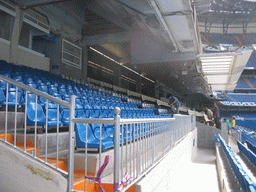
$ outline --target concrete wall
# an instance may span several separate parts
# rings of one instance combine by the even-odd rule
[[[197,129],[195,129],[185,136],[184,139],[179,142],[168,154],[163,160],[142,179],[135,185],[136,189],[137,192],[140,191],[154,192],[157,191],[166,191],[166,192],[170,191],[170,185],[172,185],[171,181],[170,180],[170,175],[175,167],[175,165],[179,162],[182,155],[187,154],[192,161],[193,156],[190,154],[195,154],[195,150],[197,150],[196,142],[197,133]],[[185,180],[183,184],[186,184]]]
[[[49,71],[50,63],[50,59],[39,53],[21,46],[18,46],[18,60],[20,65],[22,65],[35,68],[40,69],[47,71]],[[10,49],[10,42],[6,40],[0,38],[0,51],[1,49],[0,56],[0,60],[4,60],[8,62],[11,62],[9,61]]]
[[[46,57],[44,57],[44,55],[29,49],[25,48],[21,46],[18,46],[19,50],[18,57],[19,63],[22,65],[39,69],[47,71],[49,71],[50,61],[50,59]]]
[[[15,112],[8,112],[7,115],[7,129],[9,130],[14,129],[15,125]],[[24,121],[25,117],[24,112],[17,112],[17,125],[16,123],[17,128],[23,128],[24,126]],[[0,114],[0,130],[5,130],[5,126],[6,112],[1,111]]]
[[[211,126],[206,125],[202,123],[197,122],[196,125],[198,130],[197,131],[197,136],[198,140],[197,146],[198,144],[198,148],[203,148],[214,149],[215,147],[215,134],[220,134],[221,132],[221,130],[213,127]]]
[[[5,40],[1,38],[0,39],[0,51],[1,49],[0,56],[0,60],[4,60],[8,62],[9,62],[9,58],[10,50],[9,52],[10,48],[10,41]]]
[[[0,192],[26,192],[30,191],[43,192],[67,192],[67,179],[60,173],[41,163],[25,154],[10,146],[1,141],[0,142]]]
[[[55,133],[48,133],[47,136],[47,143],[48,147],[47,150],[48,154],[51,153],[55,153],[57,150],[57,134]],[[69,133],[67,132],[60,132],[59,135],[59,151],[68,150],[69,144]],[[45,147],[46,135],[44,134],[37,134],[37,145],[39,152],[39,156],[45,155]],[[17,142],[19,143],[23,143],[24,141],[24,134],[17,134]],[[27,134],[27,141],[31,141],[33,145],[34,143],[34,133],[30,134]]]

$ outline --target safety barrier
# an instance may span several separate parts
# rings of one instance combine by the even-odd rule
[[[183,115],[177,115],[173,118],[149,118],[137,119],[133,118],[127,119],[120,117],[121,110],[118,108],[113,109],[115,113],[114,118],[75,118],[76,106],[76,96],[72,95],[69,102],[62,100],[33,88],[0,75],[0,80],[6,82],[5,105],[5,127],[1,137],[3,142],[8,143],[33,158],[66,175],[68,179],[68,187],[67,191],[73,191],[74,171],[74,156],[75,146],[79,147],[84,147],[85,151],[85,177],[90,178],[87,174],[87,151],[89,147],[98,148],[99,160],[99,167],[101,167],[103,156],[102,151],[110,147],[114,146],[114,169],[112,170],[114,174],[113,181],[114,191],[126,190],[141,178],[159,162],[172,148],[177,142],[195,127],[195,116]],[[60,150],[60,134],[59,130],[60,124],[60,109],[69,109],[68,156],[68,167],[66,171],[61,170],[58,166]],[[49,152],[48,130],[52,126],[56,128],[56,150],[54,151],[56,162],[55,166],[48,163],[49,155],[52,151]],[[15,98],[13,103],[15,117],[13,130],[8,127],[9,100],[9,87],[15,88],[15,93],[12,93]],[[39,159],[38,152],[38,133],[39,125],[45,131],[44,138],[44,154]],[[21,130],[17,128],[17,117],[19,101],[23,100],[24,114],[24,125]],[[90,142],[88,130],[94,128],[94,141]],[[39,100],[44,100],[45,104],[44,109],[38,104]],[[29,134],[29,142],[27,131],[32,129],[34,134]],[[10,132],[13,137],[12,141],[9,140]],[[22,131],[23,139],[20,139],[20,132]],[[25,97],[19,96],[20,91]],[[50,113],[52,113],[54,118],[50,118]],[[28,145],[33,149],[28,151]],[[22,141],[22,147],[18,142]],[[34,102],[30,102],[32,97]],[[80,146],[79,145],[79,136],[80,138]],[[85,183],[85,191],[86,189],[86,181]],[[75,138],[77,139],[75,145]]]
[[[70,115],[74,115],[75,107],[75,96],[71,97],[71,102],[64,101],[48,94],[40,91],[36,89],[0,75],[0,80],[6,83],[5,104],[5,125],[4,130],[2,134],[2,138],[5,142],[13,145],[16,149],[21,151],[25,153],[38,161],[43,163],[56,170],[71,177],[72,174],[59,169],[59,158],[60,146],[59,142],[60,137],[59,128],[60,123],[59,116],[59,109],[61,105],[64,108],[70,109]],[[56,126],[56,151],[55,149],[56,166],[54,166],[48,162],[49,149],[48,146],[48,131],[50,126]],[[22,95],[18,93],[23,91],[24,95],[23,101],[24,105],[24,130],[22,131],[24,135],[23,139],[17,136],[21,130],[17,128],[17,124],[18,108],[20,102],[21,96]],[[44,153],[40,159],[38,156],[39,151],[38,146],[38,130],[39,126],[43,126],[45,131],[45,146]],[[8,127],[9,107],[9,101],[13,107],[14,105],[14,129]],[[40,98],[46,99],[45,112],[38,103]],[[49,106],[56,105],[56,110],[54,110],[54,116],[57,119],[51,120],[49,113],[53,112]],[[70,122],[69,135],[73,135],[72,130],[74,130],[73,125],[70,117]],[[10,95],[16,99],[10,101],[9,97],[10,91],[10,87],[15,90],[12,94]],[[34,134],[32,135],[27,134],[28,129],[33,130]],[[70,150],[69,156],[73,156],[73,150]],[[34,98],[34,102],[30,102],[30,97]],[[73,148],[72,142],[69,142],[70,144],[69,148]],[[52,148],[50,153],[53,153]],[[72,162],[68,163],[72,165]],[[73,188],[70,185],[69,188]],[[69,139],[72,141],[72,138]],[[12,137],[12,139],[8,138]]]
[[[237,141],[238,147],[239,149],[251,162],[252,163],[256,166],[256,156],[251,150],[246,147],[239,141]]]
[[[231,147],[226,144],[226,143],[220,135],[218,135],[221,145],[226,155],[233,170],[239,182],[241,187],[244,191],[249,192],[256,191],[256,185],[248,175],[241,165],[241,164],[231,149]]]

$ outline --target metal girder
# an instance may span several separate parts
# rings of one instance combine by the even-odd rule
[[[207,18],[205,18],[205,27],[204,25],[205,29],[205,33],[208,34],[209,34],[213,23],[217,22],[218,20],[218,18],[211,22],[210,21],[209,23]]]
[[[113,12],[105,7],[103,8],[99,3],[95,1],[90,1],[86,6],[86,8],[95,13],[101,16],[109,21],[110,21],[116,25],[126,30],[129,30],[130,28],[130,26],[126,24],[122,18],[117,15],[113,14]]]
[[[225,36],[228,32],[228,28],[231,23],[237,18],[236,17],[232,18],[229,22],[226,22],[225,18],[223,21],[223,33]]]
[[[42,6],[46,5],[59,3],[69,1],[73,1],[71,0],[13,0],[18,4],[24,9],[35,7]]]
[[[154,11],[148,2],[148,1],[129,0],[130,1],[124,0],[113,0],[121,4],[138,13],[145,16],[154,15],[155,13]]]
[[[96,35],[92,36],[84,37],[83,42],[84,45],[97,45],[113,43],[117,43],[130,42],[130,36],[131,36],[130,32],[121,32],[119,33],[114,33],[108,34]]]

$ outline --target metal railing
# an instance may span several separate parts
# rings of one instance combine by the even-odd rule
[[[70,179],[67,180],[71,181],[73,175],[72,171],[66,172],[58,168],[59,154],[60,150],[59,147],[60,145],[59,140],[60,136],[59,131],[60,113],[59,108],[61,106],[70,110],[69,138],[70,142],[69,149],[69,157],[73,157],[73,149],[72,149],[74,141],[74,125],[71,120],[74,116],[75,106],[75,96],[71,96],[70,102],[64,101],[48,94],[13,80],[4,76],[0,75],[0,80],[5,81],[6,83],[5,95],[6,99],[5,104],[5,125],[4,130],[0,130],[4,135],[4,142],[10,144],[7,138],[9,133],[13,134],[13,146],[18,150],[30,156],[40,162],[41,162],[65,175]],[[48,107],[50,101],[57,104],[56,114],[57,118],[56,123],[56,151],[49,151],[48,144],[49,131],[48,122],[48,114],[49,110]],[[14,129],[8,127],[8,119],[10,111],[9,102],[9,87],[11,86],[16,89],[15,92],[15,100],[14,104],[15,108],[14,113]],[[24,102],[23,106],[24,118],[24,124],[22,130],[17,128],[17,120],[19,103],[18,98],[20,93],[17,92],[24,92]],[[27,126],[27,119],[28,113],[32,113],[28,109],[29,102],[28,98],[28,94],[35,94],[34,113],[34,125]],[[44,153],[39,156],[44,158],[40,158],[36,155],[39,153],[37,135],[38,137],[38,130],[39,126],[42,126],[45,132],[44,136],[45,138],[45,144]],[[39,97],[46,98],[45,109],[45,121],[39,125],[37,120],[42,117],[42,114],[38,114],[38,109],[39,105],[38,103]],[[53,154],[56,159],[56,166],[51,165],[48,161],[48,157],[50,153]],[[28,142],[32,143],[33,151],[27,151],[28,147]],[[69,170],[72,170],[70,165],[73,164],[72,158],[69,158]],[[71,182],[68,182],[68,187],[70,192],[72,188]],[[23,144],[23,146],[17,146],[18,143],[17,140]],[[18,134],[21,135],[23,134],[23,140],[20,136],[18,139]],[[33,134],[28,134],[27,132],[31,131],[32,129]]]
[[[115,108],[115,119],[103,119],[97,118],[93,119],[81,118],[75,118],[71,121],[75,123],[81,123],[85,124],[85,141],[87,140],[88,129],[90,124],[97,124],[100,129],[100,138],[102,135],[105,124],[114,124],[114,162],[112,184],[113,182],[114,191],[124,191],[126,190],[140,179],[164,158],[167,153],[188,133],[195,128],[195,117],[187,115],[175,115],[175,118],[161,118],[127,119],[122,119],[119,115],[121,111],[119,108]],[[98,167],[100,167],[104,155],[102,154],[101,145],[102,145],[100,141],[99,148],[99,163]],[[87,152],[88,148],[86,142],[85,143],[85,175],[87,172]],[[85,183],[85,191],[86,189],[86,181]]]
[[[113,125],[114,131],[113,143],[114,147],[114,160],[110,166],[113,175],[112,180],[114,191],[125,191],[140,179],[160,161],[165,157],[165,156],[177,143],[182,138],[195,127],[195,117],[187,115],[175,115],[174,118],[155,118],[133,119],[122,119],[119,115],[121,111],[119,108],[115,108],[115,117],[106,119],[102,118],[75,118],[75,100],[76,96],[72,95],[69,102],[61,100],[38,90],[0,75],[0,80],[7,82],[6,91],[5,127],[4,132],[5,136],[4,141],[7,142],[7,136],[9,132],[13,133],[13,146],[25,153],[26,153],[28,133],[27,121],[28,109],[28,94],[36,94],[34,115],[35,117],[33,128],[33,141],[34,151],[30,156],[67,176],[68,180],[68,192],[73,191],[74,165],[75,133],[75,125],[80,123],[85,124],[85,160],[84,164],[85,170],[85,175],[87,175],[88,169],[88,148],[87,144],[88,130],[89,125],[94,124],[99,124],[99,159],[98,168],[102,163],[102,159],[105,154],[102,153],[102,143],[105,139],[102,139],[105,125]],[[59,131],[60,111],[59,113],[60,106],[70,110],[69,121],[69,131],[68,136],[69,140],[68,153],[68,173],[58,168],[59,155],[60,151],[59,146],[59,141],[60,135]],[[49,154],[48,145],[48,106],[49,101],[57,104],[56,141],[56,148],[54,157],[56,158],[56,167],[47,162]],[[37,157],[37,148],[39,144],[37,143],[38,117],[38,97],[46,98],[45,111],[45,123],[43,124],[45,132],[45,148],[43,158]],[[18,93],[17,86],[24,91],[24,112],[25,116],[24,120],[23,141],[23,149],[17,148],[17,135],[20,130],[17,130]],[[8,89],[9,85],[16,86],[15,115],[15,123],[14,130],[8,130],[7,121],[8,123]],[[87,187],[85,182],[85,192]]]

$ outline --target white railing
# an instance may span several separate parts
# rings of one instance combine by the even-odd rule
[[[114,191],[125,191],[140,179],[160,161],[164,158],[167,153],[189,132],[195,128],[195,116],[183,115],[175,115],[174,118],[156,118],[134,119],[122,119],[119,115],[121,111],[119,108],[115,108],[115,118],[75,118],[75,97],[77,96],[72,95],[69,102],[61,100],[38,90],[0,75],[0,80],[7,82],[6,91],[6,95],[5,125],[4,132],[5,136],[4,140],[7,144],[7,135],[10,131],[7,126],[8,118],[8,94],[9,86],[13,85],[23,90],[25,95],[25,106],[24,130],[23,149],[17,148],[17,134],[18,132],[17,125],[18,93],[20,90],[16,88],[15,98],[15,123],[14,130],[10,130],[14,137],[13,141],[13,146],[26,154],[27,142],[27,132],[28,98],[28,94],[36,94],[34,114],[35,118],[33,127],[34,131],[33,136],[34,153],[27,153],[33,158],[66,175],[68,179],[68,187],[67,191],[71,192],[73,189],[74,165],[75,133],[75,124],[84,124],[85,146],[85,160],[84,164],[86,177],[87,173],[88,156],[87,152],[89,148],[87,145],[88,130],[88,126],[94,124],[99,125],[98,153],[99,157],[99,168],[102,164],[102,158],[106,155],[102,153],[104,139],[103,137],[105,129],[108,125],[112,125],[112,136],[108,136],[108,140],[113,141],[114,151],[114,161],[109,165],[113,174],[112,180]],[[68,156],[68,173],[58,168],[59,155],[60,151],[59,146],[59,123],[60,119],[59,109],[61,106],[70,110],[69,121],[69,131],[68,135],[69,139]],[[56,141],[56,147],[55,156],[57,162],[55,167],[47,162],[49,153],[47,137],[48,139],[48,103],[53,102],[57,104]],[[46,121],[39,126],[44,126],[45,134],[45,144],[44,159],[37,157],[37,149],[38,145],[37,140],[38,121],[39,116],[37,107],[39,97],[46,98],[45,117]],[[85,192],[87,187],[85,182]]]
[[[48,94],[23,84],[15,81],[4,76],[0,75],[0,80],[5,81],[6,83],[6,91],[5,95],[6,99],[5,106],[5,117],[4,138],[4,142],[9,143],[7,138],[9,133],[13,133],[13,145],[16,149],[21,151],[32,157],[38,161],[43,163],[52,168],[62,173],[63,174],[68,175],[69,181],[72,181],[73,171],[66,172],[58,168],[59,154],[59,136],[60,138],[59,129],[59,107],[61,106],[65,108],[70,109],[69,138],[69,156],[73,157],[74,149],[74,125],[71,120],[74,116],[75,104],[75,96],[71,96],[70,102],[64,101]],[[56,167],[47,162],[49,153],[48,150],[48,129],[49,131],[48,122],[48,107],[49,101],[57,104],[57,108],[56,135],[56,149],[55,153],[56,163]],[[38,100],[39,96],[46,99],[45,108],[45,122],[39,126],[43,126],[45,133],[45,145],[44,154],[41,155],[45,158],[42,158],[37,157],[38,151],[37,134],[39,125],[37,119],[42,117],[42,114],[38,115]],[[33,145],[34,150],[28,153],[27,150],[28,146],[27,145],[28,133],[27,135],[28,127],[27,123],[28,109],[28,94],[35,94],[34,115],[34,125],[29,127],[33,129],[34,134],[32,139],[30,139]],[[21,131],[17,129],[17,119],[19,103],[18,98],[21,91],[24,91],[24,114],[25,112],[24,121],[24,128],[23,133],[24,135],[22,143],[24,145],[20,147],[17,146],[17,133]],[[9,98],[10,94],[8,90],[10,86],[16,86],[15,95],[15,100],[14,104],[15,108],[14,113],[15,119],[14,125],[14,129],[8,129],[8,122],[9,102],[10,104]],[[69,170],[73,170],[70,169],[73,159],[69,157]],[[70,192],[72,188],[72,182],[69,182],[68,187]]]
[[[87,135],[90,124],[97,124],[99,128],[100,136],[101,137],[104,131],[103,129],[104,125],[114,125],[114,164],[113,171],[114,175],[112,179],[114,191],[124,191],[126,190],[140,179],[160,161],[165,157],[165,156],[175,145],[181,139],[190,131],[195,128],[195,117],[186,115],[175,115],[175,118],[159,118],[137,119],[122,119],[119,115],[121,111],[119,108],[115,108],[115,119],[96,119],[76,118],[72,120],[75,123],[81,123],[85,124],[85,141],[87,140]],[[102,144],[100,139],[99,150],[99,167],[101,166],[103,157],[102,150]],[[85,143],[85,175],[87,172],[87,153],[88,148],[86,142]],[[85,183],[85,190],[86,188],[86,181]]]

